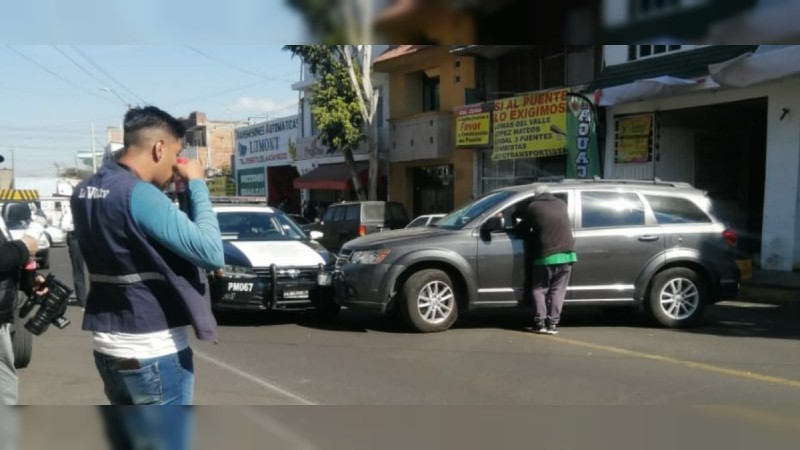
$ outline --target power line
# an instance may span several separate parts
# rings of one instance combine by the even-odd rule
[[[279,77],[295,73],[295,71],[290,72],[273,77],[264,75],[250,70],[239,67],[220,59],[210,55],[190,45],[185,45],[186,48],[202,56],[225,66],[231,69],[267,80],[277,81],[293,82],[297,80],[287,80]]]
[[[104,101],[115,103],[109,99],[98,94],[90,91],[75,83],[65,78],[60,75],[37,62],[31,58],[15,49],[11,45],[7,45],[7,49],[8,48],[15,53],[38,67],[52,75],[70,85],[88,94],[96,97]]]
[[[91,122],[101,122],[113,119],[119,119],[121,115],[116,115],[97,118],[58,124],[48,124],[31,127],[4,127],[0,126],[0,128],[12,129],[20,131],[32,131],[51,130],[56,128],[75,127],[81,125],[85,125]],[[217,92],[201,97],[180,101],[165,105],[165,107],[171,107],[215,97],[240,90],[257,86],[266,83],[268,80],[262,80],[257,82]],[[295,107],[298,105],[289,105]],[[118,103],[114,102],[115,106]]]
[[[80,64],[71,57],[65,52],[59,48],[55,45],[51,45],[55,49],[76,66],[91,77],[100,83],[101,86],[107,82],[104,80],[102,80],[93,73],[85,68],[84,66]],[[125,101],[125,105],[129,104],[130,102]]]
[[[143,104],[148,104],[148,102],[140,96],[128,88],[120,82],[95,62],[87,55],[83,52],[76,46],[70,44],[70,48],[81,56],[88,62],[107,77],[113,82],[117,84],[120,88],[126,91]]]

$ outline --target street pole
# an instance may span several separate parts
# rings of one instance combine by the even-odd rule
[[[12,176],[11,188],[14,189],[16,188],[15,182],[16,174],[15,153],[15,151],[12,147],[11,152]]]
[[[94,125],[92,121],[91,125],[92,155],[92,161],[93,173],[97,173],[97,160],[95,144],[95,136]]]

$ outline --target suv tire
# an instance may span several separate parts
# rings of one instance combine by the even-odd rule
[[[406,281],[402,287],[399,307],[403,317],[408,325],[415,331],[426,333],[444,331],[450,328],[456,321],[458,314],[458,308],[455,291],[453,284],[448,274],[441,270],[435,269],[425,269],[412,274]]]
[[[649,297],[649,309],[654,318],[662,325],[669,328],[684,328],[696,325],[703,315],[708,303],[709,290],[706,281],[696,272],[687,268],[671,268],[658,273],[653,279]]]

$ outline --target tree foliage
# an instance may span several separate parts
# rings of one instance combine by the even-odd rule
[[[319,130],[319,141],[328,148],[329,153],[341,152],[350,166],[353,182],[359,198],[363,197],[360,181],[354,171],[354,160],[353,153],[365,139],[363,118],[359,106],[356,93],[351,83],[347,70],[340,60],[334,46],[322,45],[288,45],[283,48],[293,53],[309,65],[318,80],[311,91],[312,95],[310,99],[311,113]]]

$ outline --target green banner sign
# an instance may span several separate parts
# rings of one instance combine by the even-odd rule
[[[266,197],[267,193],[266,186],[267,186],[266,171],[266,167],[257,167],[253,168],[243,169],[237,171],[237,176],[238,196],[249,196]]]

